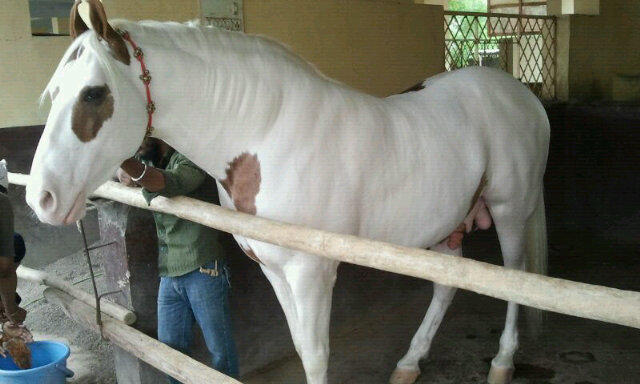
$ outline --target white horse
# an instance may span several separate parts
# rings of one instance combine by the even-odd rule
[[[461,256],[461,247],[446,243],[452,233],[470,229],[474,222],[483,228],[495,222],[506,268],[524,269],[527,238],[537,239],[531,259],[544,262],[545,236],[542,184],[548,150],[549,124],[541,103],[526,87],[505,73],[477,67],[439,75],[425,81],[416,91],[379,99],[326,78],[282,45],[261,37],[174,23],[118,21],[110,24],[129,33],[130,38],[144,51],[143,59],[152,76],[150,91],[156,106],[153,135],[176,148],[217,180],[223,206],[282,221]],[[84,215],[85,197],[111,176],[122,161],[133,155],[144,138],[147,119],[145,86],[140,80],[141,69],[131,45],[107,23],[100,1],[90,0],[91,31],[72,10],[72,34],[77,36],[65,54],[44,93],[52,98],[52,107],[32,165],[26,200],[42,221],[54,224],[71,224]],[[327,383],[330,307],[338,262],[238,236],[237,243],[261,265],[281,304],[310,384]],[[432,340],[456,289],[436,284],[431,304],[407,352],[390,378],[393,383],[411,383],[418,377],[418,361],[427,355]],[[513,370],[513,355],[517,348],[517,304],[509,302],[506,323],[489,375],[490,383],[509,383]]]

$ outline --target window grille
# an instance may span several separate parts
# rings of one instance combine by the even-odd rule
[[[446,11],[444,23],[445,33],[445,66],[447,70],[479,65],[499,68],[513,75],[529,87],[541,99],[555,99],[556,65],[556,19],[550,16]]]

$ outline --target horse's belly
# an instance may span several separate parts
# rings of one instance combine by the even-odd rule
[[[464,220],[466,211],[469,207],[464,208],[465,204],[456,200],[444,199],[437,203],[432,203],[426,194],[421,198],[411,198],[407,196],[380,204],[369,204],[370,209],[364,217],[357,235],[364,237],[405,246],[424,248],[432,246],[449,236]]]

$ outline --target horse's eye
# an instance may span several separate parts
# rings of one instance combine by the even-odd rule
[[[97,86],[99,87],[91,87],[85,90],[85,91],[82,96],[83,101],[88,103],[92,103],[101,101],[105,97],[106,93],[106,88],[101,86]]]

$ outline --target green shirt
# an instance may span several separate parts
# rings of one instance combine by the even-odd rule
[[[159,275],[164,276],[179,276],[188,273],[213,260],[223,260],[223,252],[218,239],[218,231],[208,227],[164,213],[154,212],[159,248]],[[143,196],[148,203],[157,196],[173,197],[183,195],[207,202],[218,203],[217,188],[214,180],[184,156],[176,151],[170,151],[155,167],[164,174],[165,188],[157,193],[142,189]]]

